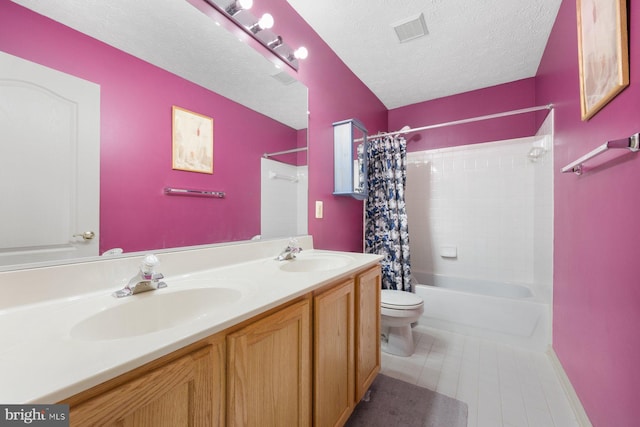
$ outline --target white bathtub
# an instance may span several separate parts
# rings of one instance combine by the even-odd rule
[[[491,339],[532,350],[545,351],[550,344],[550,313],[549,304],[537,297],[532,289],[524,285],[439,276],[426,274],[414,273],[418,282],[425,284],[415,285],[415,292],[424,299],[424,312],[418,323],[418,327],[425,326],[443,329],[459,333]]]

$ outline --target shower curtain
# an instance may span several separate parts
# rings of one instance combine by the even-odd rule
[[[366,201],[365,228],[365,252],[383,255],[382,266],[382,288],[400,290],[411,291],[410,275],[409,237],[405,201],[406,167],[406,140],[402,137],[385,136],[381,138],[377,138],[369,141],[367,150],[368,172],[367,176],[368,196]]]

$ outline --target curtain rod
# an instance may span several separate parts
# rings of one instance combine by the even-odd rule
[[[296,152],[305,151],[307,150],[307,147],[303,147],[299,148],[269,153],[264,153],[263,156],[265,158],[269,158],[269,157],[283,154],[287,154]]]
[[[380,133],[366,137],[369,139],[385,136],[397,135],[398,134],[403,134],[437,128],[485,120],[532,112],[546,109],[547,110],[553,109],[553,104],[546,105],[527,108],[488,115],[475,117],[453,121],[414,128],[410,128],[388,133]]]

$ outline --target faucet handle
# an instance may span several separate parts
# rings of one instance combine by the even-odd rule
[[[150,267],[154,267],[160,263],[159,259],[153,254],[147,254],[143,260],[143,264]]]
[[[152,254],[146,255],[141,264],[140,269],[142,276],[146,279],[152,279],[154,275],[155,267],[160,263],[158,258]]]
[[[288,244],[288,250],[294,253],[298,253],[303,250],[302,249],[299,245],[298,242],[298,241],[296,238],[290,238]]]

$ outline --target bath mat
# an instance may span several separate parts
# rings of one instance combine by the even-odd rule
[[[374,427],[378,426],[391,427],[467,427],[468,408],[467,404],[456,399],[441,394],[434,391],[383,375],[379,374],[370,388],[371,392],[369,401],[361,401],[356,407],[353,413],[345,425],[350,427],[361,426]]]

